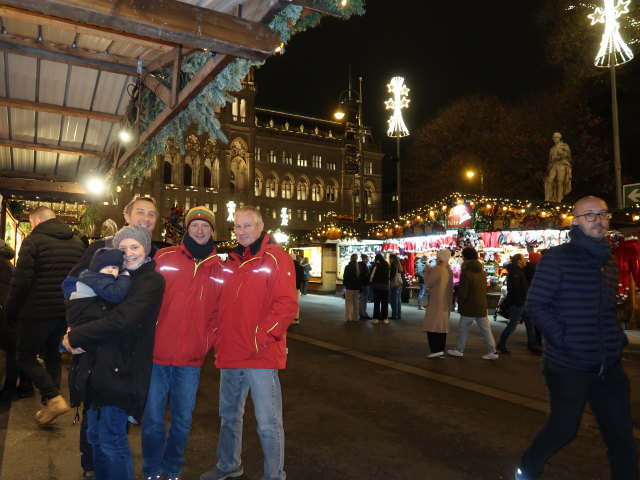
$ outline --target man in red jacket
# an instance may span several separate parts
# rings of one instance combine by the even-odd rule
[[[216,468],[202,475],[200,480],[221,480],[243,475],[241,456],[243,416],[247,396],[250,390],[264,456],[264,479],[284,480],[284,431],[282,419],[282,399],[278,370],[286,368],[286,331],[298,311],[294,266],[289,256],[275,241],[272,236],[263,232],[264,224],[260,213],[255,207],[244,206],[235,211],[234,226],[239,245],[229,256],[225,265],[222,291],[215,328],[214,340],[216,367],[220,368],[220,401],[219,410],[221,421]]]
[[[165,279],[166,286],[157,323],[150,384],[142,424],[143,473],[146,479],[179,480],[184,462],[184,454],[190,432],[201,368],[206,354],[212,346],[209,337],[212,331],[220,293],[222,262],[216,253],[212,236],[215,226],[215,214],[205,206],[191,208],[185,218],[186,233],[181,244],[159,250],[155,255],[156,269]],[[170,400],[171,425],[167,436],[164,420],[168,396]]]

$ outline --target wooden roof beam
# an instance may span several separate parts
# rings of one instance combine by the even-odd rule
[[[97,151],[52,145],[39,143],[27,142],[17,140],[5,139],[0,138],[0,146],[30,150],[67,154],[77,155],[85,157],[108,158],[108,152]]]
[[[195,6],[174,0],[123,0],[116,2],[109,0],[3,0],[3,4],[27,11],[65,19],[81,24],[118,31],[136,34],[146,38],[169,43],[210,50],[219,53],[257,60],[263,60],[273,53],[280,40],[279,35],[263,24],[208,9]]]
[[[85,35],[107,39],[112,41],[134,45],[145,48],[165,52],[171,51],[174,47],[168,43],[149,39],[130,33],[125,34],[121,32],[92,27],[64,19],[38,13],[39,12],[27,12],[20,9],[21,2],[12,2],[17,4],[19,8],[14,8],[7,6],[10,2],[3,0],[3,5],[0,5],[0,17],[9,18],[31,24],[46,26]]]
[[[72,55],[58,52],[53,49],[49,50],[43,48],[23,45],[19,43],[10,43],[6,41],[4,36],[0,36],[0,51],[8,52],[30,57],[78,66],[93,69],[105,71],[128,76],[137,76],[137,71],[136,67],[124,65],[112,62],[107,62],[85,56]],[[35,45],[39,44],[36,40]]]
[[[89,119],[113,123],[119,123],[122,117],[118,115],[107,113],[62,106],[53,104],[15,99],[14,98],[0,97],[0,106],[50,113],[63,115],[72,117]]]

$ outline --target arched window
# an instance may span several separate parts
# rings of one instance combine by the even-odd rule
[[[238,99],[236,98],[234,98],[232,105],[232,113],[233,121],[238,121],[239,105]]]
[[[326,185],[325,196],[326,201],[331,202],[335,202],[336,200],[336,187],[331,184]]]
[[[322,186],[319,182],[315,181],[312,187],[312,201],[316,201],[317,202],[321,201],[323,196],[323,191]]]
[[[277,182],[275,178],[271,177],[269,177],[265,182],[265,196],[272,198],[275,198],[277,193]]]
[[[246,120],[246,101],[245,99],[241,99],[240,102],[240,121],[244,123]]]
[[[308,199],[309,188],[309,184],[305,178],[300,178],[297,184],[297,194],[296,196],[297,200],[303,200],[303,201]]]
[[[293,180],[289,177],[287,177],[283,180],[282,185],[282,190],[281,194],[282,198],[289,199],[293,198]]]
[[[370,206],[373,204],[373,199],[372,201],[373,193],[373,188],[371,185],[367,184],[366,186],[365,184],[365,205]]]
[[[192,168],[190,164],[185,163],[184,167],[183,184],[187,186],[193,185],[192,184]]]
[[[170,162],[169,161],[165,161],[163,167],[163,182],[166,184],[172,184],[172,166]]]
[[[206,188],[210,188],[212,184],[211,183],[211,178],[212,180],[211,173],[211,169],[206,165],[204,166],[203,175],[203,186]]]
[[[262,192],[262,187],[263,182],[261,177],[257,175],[255,175],[254,182],[254,190],[255,196],[260,196]]]
[[[220,162],[217,158],[213,160],[212,171],[212,175],[211,184],[212,188],[217,189],[215,190],[219,189],[219,184],[220,186],[219,179],[219,166]]]

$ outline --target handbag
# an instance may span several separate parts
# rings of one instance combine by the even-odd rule
[[[509,307],[510,307],[509,303],[506,297],[497,307],[496,311],[498,314],[506,319],[509,319]]]
[[[401,286],[403,284],[403,280],[402,275],[400,272],[396,272],[395,276],[391,279],[390,286],[393,287]]]

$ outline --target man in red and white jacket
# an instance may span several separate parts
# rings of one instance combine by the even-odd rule
[[[213,212],[205,207],[199,206],[191,209],[185,217],[186,233],[181,244],[159,250],[155,255],[156,269],[165,279],[166,286],[156,328],[152,374],[142,424],[143,473],[146,479],[179,480],[184,462],[184,453],[190,432],[199,381],[201,366],[207,353],[213,346],[212,338],[213,324],[217,312],[222,283],[221,272],[224,265],[216,253],[212,236],[215,226],[215,217]],[[171,425],[167,436],[164,421],[168,396],[170,400]]]
[[[286,331],[298,311],[294,264],[290,257],[275,241],[272,236],[263,232],[264,226],[260,212],[255,207],[244,206],[235,211],[234,226],[239,246],[228,256],[223,273],[223,286],[215,327],[214,340],[216,367],[220,368],[220,411],[221,421],[216,468],[202,475],[201,480],[219,480],[241,476],[243,472],[241,457],[243,416],[247,396],[250,390],[258,425],[258,430],[264,455],[264,478],[284,480],[284,431],[282,419],[282,399],[278,370],[286,367],[287,350],[286,343]]]

